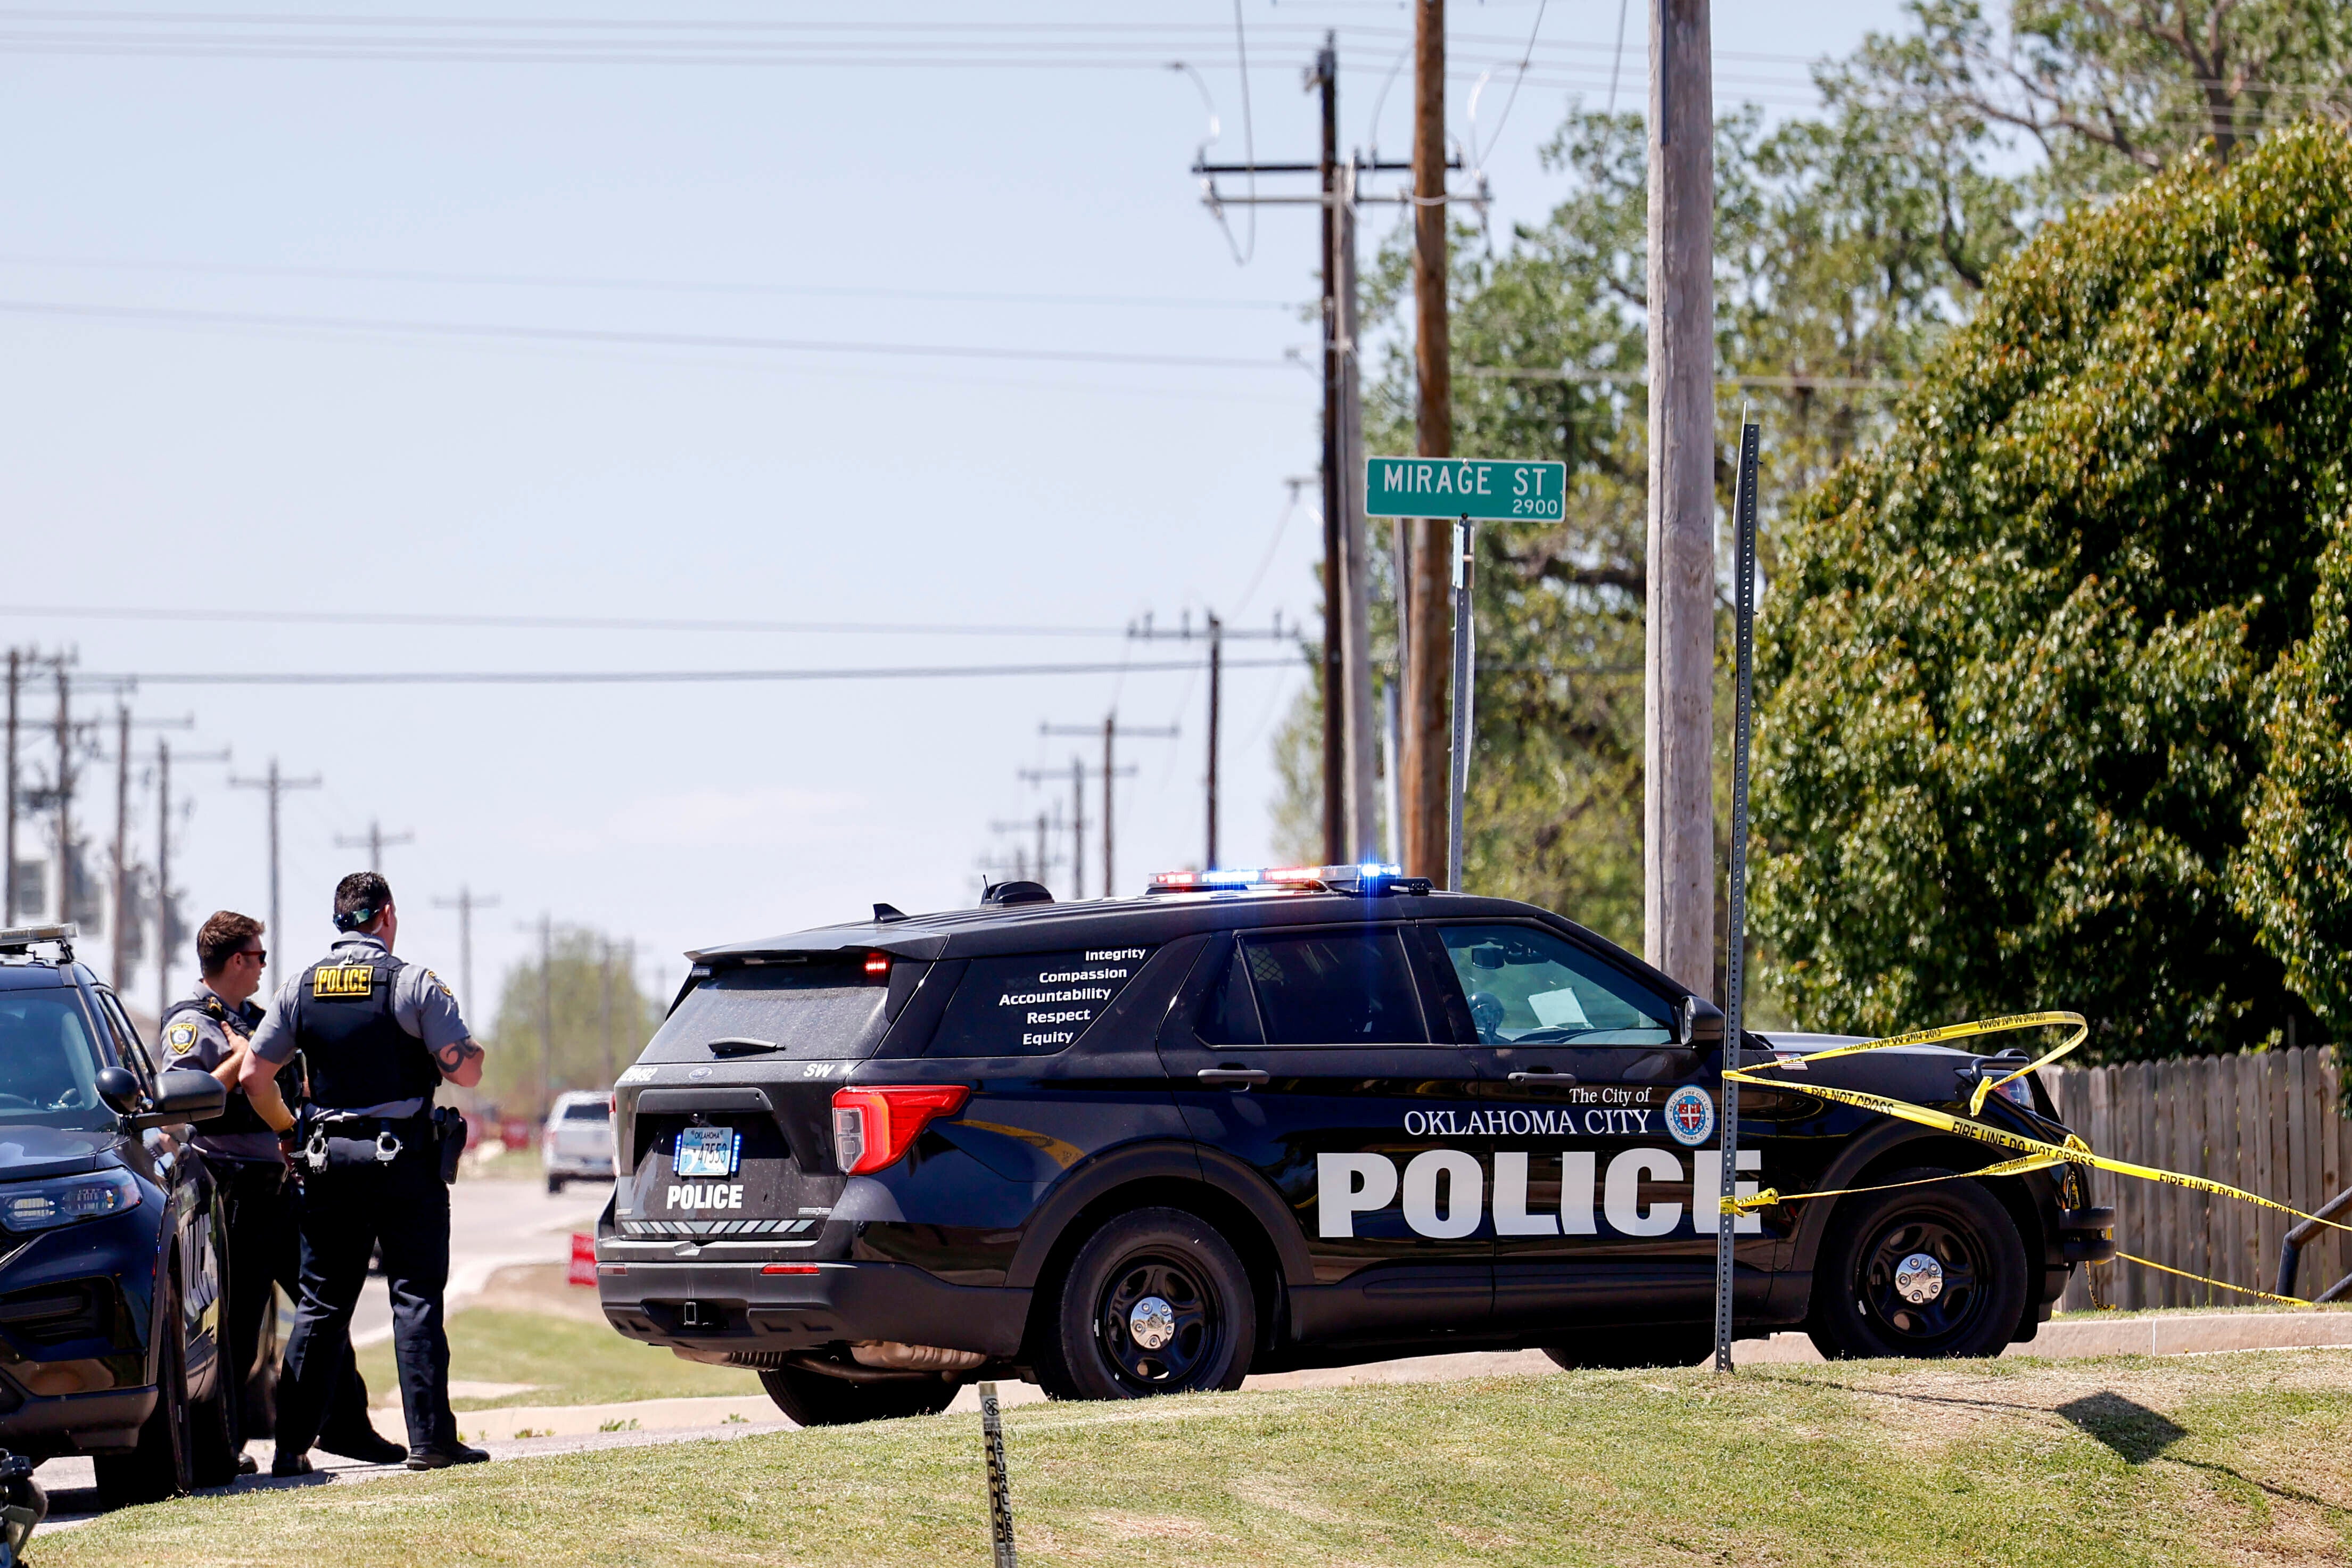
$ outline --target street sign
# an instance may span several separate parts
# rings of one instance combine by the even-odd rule
[[[1365,510],[1368,516],[1388,518],[1465,518],[1485,521],[1559,521],[1564,514],[1565,463],[1558,461],[1386,457],[1366,458]]]

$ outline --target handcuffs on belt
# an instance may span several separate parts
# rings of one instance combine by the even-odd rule
[[[331,1162],[330,1128],[341,1122],[377,1120],[381,1118],[355,1117],[319,1117],[312,1120],[308,1140],[300,1151],[300,1157],[313,1173],[324,1171]],[[374,1141],[374,1161],[387,1165],[397,1158],[405,1145],[388,1127],[381,1127]],[[347,1142],[357,1140],[333,1140]]]

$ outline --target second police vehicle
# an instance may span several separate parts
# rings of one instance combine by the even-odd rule
[[[1105,1399],[1237,1386],[1247,1373],[1470,1349],[1540,1348],[1563,1365],[1693,1364],[1711,1350],[1724,1017],[1713,1005],[1595,933],[1530,904],[1439,891],[1381,866],[1162,875],[1146,897],[1059,904],[1034,882],[994,886],[980,908],[912,917],[878,904],[873,921],[700,951],[668,1018],[615,1089],[616,1192],[595,1242],[603,1310],[620,1332],[698,1360],[758,1369],[776,1404],[803,1424],[838,1423],[936,1411],[976,1377],[1031,1377],[1055,1397]],[[1986,1356],[2034,1335],[2076,1265],[2112,1256],[2111,1210],[2091,1207],[2081,1173],[2068,1168],[1776,1206],[1738,1221],[1735,1321],[1741,1337],[1801,1328],[1830,1356]],[[1979,1170],[2002,1156],[1982,1144],[1806,1094],[1808,1079],[1951,1110],[2022,1058],[1899,1047],[1835,1060],[1740,1096],[1742,1191],[1846,1189]],[[1986,1100],[1982,1119],[2043,1140],[2064,1137],[2044,1089],[2027,1077]],[[1749,1033],[1742,1065],[1821,1050],[1845,1037]]]

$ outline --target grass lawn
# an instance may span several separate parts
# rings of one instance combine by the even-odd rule
[[[487,1308],[468,1308],[454,1313],[448,1321],[453,1380],[535,1384],[531,1391],[492,1400],[453,1398],[452,1407],[462,1412],[511,1405],[583,1405],[677,1396],[761,1394],[756,1373],[685,1362],[669,1352],[627,1340],[603,1322]],[[392,1344],[387,1341],[360,1350],[358,1364],[373,1399],[396,1397],[398,1384]]]
[[[2352,1352],[2308,1352],[2093,1362],[1773,1366],[1719,1381],[1708,1371],[1607,1373],[1202,1396],[1118,1405],[1034,1405],[1006,1412],[1007,1445],[1020,1548],[1033,1563],[1201,1564],[1605,1564],[2033,1565],[2340,1563],[2352,1554]],[[40,1565],[378,1563],[984,1566],[988,1554],[977,1419],[951,1415],[861,1427],[556,1457],[373,1482],[177,1502],[129,1511],[33,1543]]]

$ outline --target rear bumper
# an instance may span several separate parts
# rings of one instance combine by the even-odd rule
[[[544,1158],[546,1173],[551,1175],[611,1180],[614,1174],[613,1162],[609,1156],[602,1157],[583,1156],[571,1157],[559,1154]]]
[[[632,1259],[622,1265],[600,1264],[599,1294],[608,1320],[620,1333],[647,1343],[707,1352],[744,1352],[805,1351],[844,1342],[892,1341],[1012,1357],[1020,1350],[1032,1294],[1027,1289],[956,1287],[912,1266],[875,1262],[775,1265],[705,1261],[643,1262]],[[767,1267],[814,1268],[814,1273],[764,1273]]]

